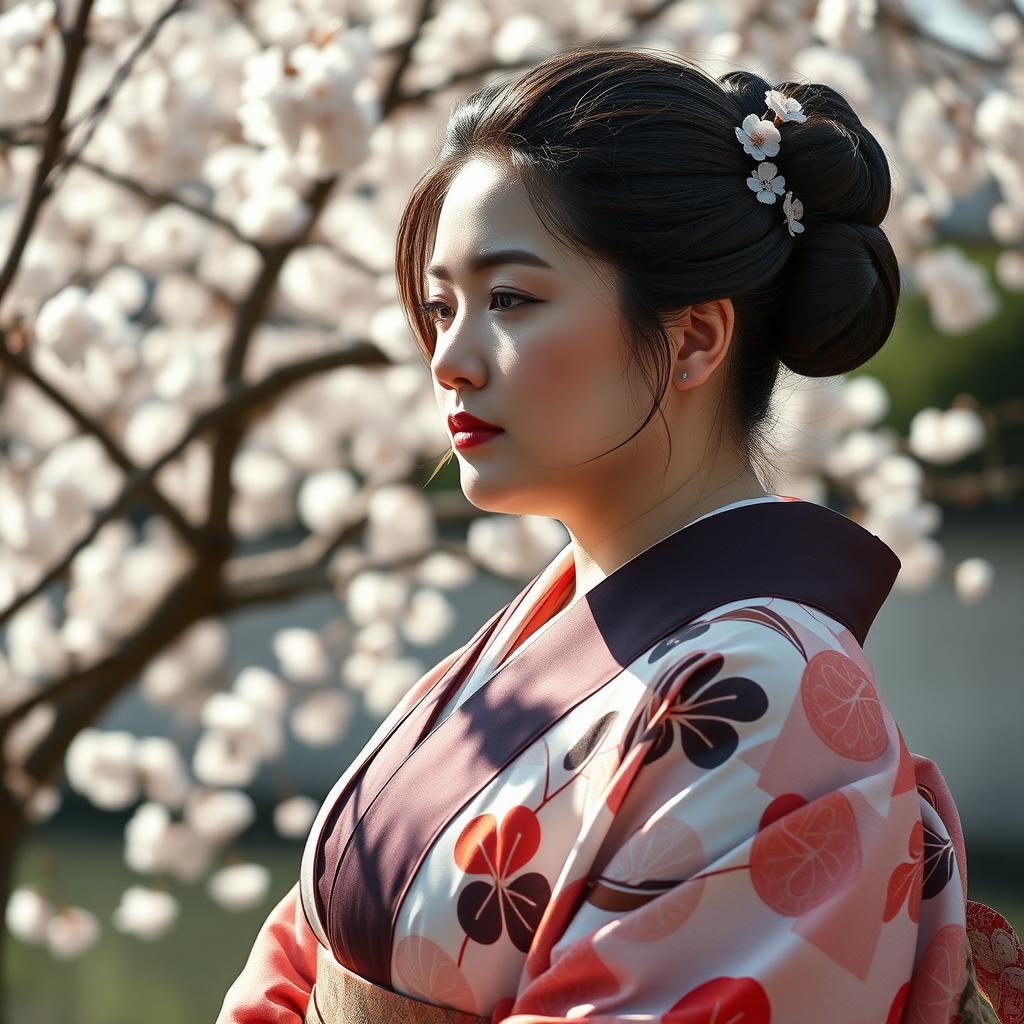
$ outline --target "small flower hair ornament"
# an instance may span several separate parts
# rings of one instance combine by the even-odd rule
[[[785,195],[782,203],[785,222],[790,235],[794,237],[805,230],[805,226],[799,222],[803,214],[803,203],[785,188],[785,178],[777,173],[778,166],[765,158],[778,156],[782,136],[777,126],[787,121],[804,122],[806,117],[798,100],[785,96],[777,90],[771,89],[764,92],[767,108],[763,115],[749,114],[735,130],[736,136],[746,153],[760,161],[747,180],[748,187],[756,193],[756,199],[762,203],[774,204],[777,196]],[[771,120],[765,119],[770,111],[773,115]]]

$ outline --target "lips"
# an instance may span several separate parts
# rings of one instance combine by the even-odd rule
[[[494,431],[500,432],[504,428],[463,411],[447,417],[449,428],[453,434],[457,432]]]

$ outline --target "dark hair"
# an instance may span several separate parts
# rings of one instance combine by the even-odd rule
[[[665,325],[691,305],[728,296],[735,308],[734,332],[726,366],[731,440],[753,462],[763,463],[767,443],[763,426],[781,363],[798,374],[814,377],[838,375],[859,367],[880,349],[893,327],[901,289],[896,254],[880,225],[890,205],[891,181],[885,153],[843,97],[828,85],[787,81],[774,85],[750,71],[732,71],[715,78],[692,61],[671,53],[587,47],[559,51],[508,82],[492,82],[461,100],[452,110],[436,162],[416,183],[401,219],[396,238],[396,272],[400,300],[427,361],[434,348],[434,324],[417,306],[424,300],[424,267],[432,249],[440,208],[451,181],[469,158],[488,155],[504,163],[521,182],[547,231],[612,269],[630,349],[651,386],[655,402],[639,430],[658,412],[673,358]],[[759,161],[745,152],[734,131],[747,115],[767,112],[765,93],[772,88],[799,101],[807,120],[781,122],[780,155],[770,158],[803,206],[804,233],[790,236],[780,203],[759,203],[745,181]],[[434,472],[452,455],[449,448]]]

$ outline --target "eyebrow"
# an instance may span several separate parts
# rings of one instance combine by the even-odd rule
[[[514,263],[553,269],[552,265],[538,255],[523,249],[504,249],[479,254],[470,258],[469,265],[471,271],[476,272],[498,265]],[[426,268],[426,274],[451,282],[452,278],[450,273],[446,267],[440,264],[433,264]]]

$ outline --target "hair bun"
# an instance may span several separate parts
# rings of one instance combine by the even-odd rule
[[[887,158],[880,144],[840,93],[821,83],[784,82],[774,86],[750,72],[731,72],[721,79],[743,113],[764,113],[764,89],[771,88],[800,102],[806,121],[782,123],[781,152],[775,161],[789,189],[802,202],[804,231],[796,237],[783,276],[783,294],[776,322],[777,353],[781,361],[792,371],[811,377],[838,375],[861,366],[883,346],[894,325],[900,292],[900,272],[895,252],[880,226],[891,203],[891,177]]]
[[[840,222],[818,222],[799,239],[786,267],[784,291],[777,324],[778,358],[792,371],[811,377],[831,376],[848,372],[868,361],[884,344],[894,325],[900,292],[899,265],[885,231],[871,224]]]

